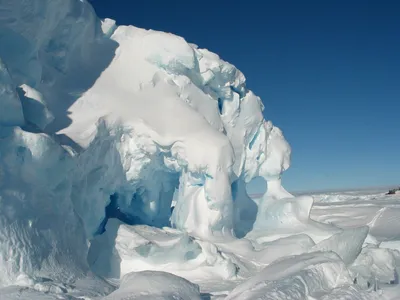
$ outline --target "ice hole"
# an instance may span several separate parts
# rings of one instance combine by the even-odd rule
[[[126,224],[131,225],[139,224],[141,223],[139,219],[134,216],[131,216],[121,212],[120,208],[118,204],[118,193],[113,193],[115,194],[110,195],[110,203],[106,206],[105,211],[105,217],[103,221],[100,225],[98,230],[98,234],[101,234],[105,232],[105,228],[109,219],[111,218],[115,218]]]
[[[247,182],[246,189],[247,193],[251,199],[255,200],[259,199],[263,197],[267,190],[267,183],[263,177],[259,176],[258,176],[254,178],[248,183]]]
[[[267,185],[265,180],[261,177],[257,177],[246,184],[243,179],[239,179],[232,184],[232,196],[234,200],[235,214],[235,221],[234,228],[235,234],[238,238],[242,238],[249,232],[253,229],[253,226],[257,216],[258,209],[257,200],[261,198],[265,193],[267,189]]]

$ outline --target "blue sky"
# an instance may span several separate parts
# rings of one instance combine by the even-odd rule
[[[262,98],[265,105],[265,117],[281,128],[292,147],[292,166],[283,176],[284,184],[290,191],[337,189],[400,184],[400,1],[377,1],[362,0],[310,1],[285,0],[265,1],[254,0],[240,1],[199,1],[177,0],[169,1],[91,0],[100,17],[109,17],[117,20],[119,24],[131,24],[140,27],[171,32],[183,36],[186,40],[217,53],[224,59],[234,64],[245,74],[249,88]],[[261,184],[253,184],[254,191],[260,188]]]

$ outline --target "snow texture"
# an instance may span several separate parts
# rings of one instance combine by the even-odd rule
[[[1,99],[0,106],[0,124],[7,126],[20,126],[24,124],[24,117],[22,109],[22,105],[17,93],[14,85],[7,68],[0,59],[0,95]]]
[[[393,203],[370,204],[368,198],[352,199],[356,204],[348,209],[349,214],[337,213],[344,205],[330,196],[292,196],[281,185],[281,174],[289,167],[291,150],[280,129],[264,118],[264,107],[260,98],[247,88],[245,76],[234,66],[213,53],[172,34],[129,26],[119,26],[111,19],[99,20],[86,0],[7,0],[0,2],[0,299],[176,299],[299,299],[374,299],[383,284],[392,295],[396,290],[399,247],[393,240],[399,239],[399,208]],[[267,181],[268,191],[256,202],[247,195],[246,184],[259,175]],[[381,247],[380,242],[385,242],[388,249]]]
[[[166,299],[187,300],[201,300],[199,287],[183,278],[165,272],[143,271],[145,272],[129,273],[123,277],[119,288],[108,296],[102,299],[107,300],[162,300]]]

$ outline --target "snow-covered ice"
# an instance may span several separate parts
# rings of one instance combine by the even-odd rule
[[[106,297],[102,298],[105,300],[159,300],[168,299],[191,300],[201,300],[200,287],[182,278],[165,272],[144,271],[142,272],[135,272],[126,274],[121,281],[120,286],[117,290]]]
[[[120,26],[112,19],[99,20],[86,0],[15,0],[0,2],[0,299],[323,299],[396,299],[400,253],[400,212],[398,195],[385,196],[384,192],[293,196],[282,187],[281,174],[289,167],[291,150],[280,129],[264,118],[264,107],[260,98],[247,88],[245,76],[234,66],[213,53],[172,34],[129,26]],[[267,181],[268,191],[259,199],[250,199],[245,185],[258,175]]]

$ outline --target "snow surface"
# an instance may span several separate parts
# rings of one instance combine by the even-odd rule
[[[192,283],[180,277],[164,272],[144,271],[142,272],[138,272],[130,273],[124,276],[121,281],[120,286],[117,290],[103,299],[116,300],[132,300],[136,299],[145,300],[161,300],[165,299],[190,300],[201,300],[201,296],[199,286]]]
[[[86,0],[14,0],[0,2],[0,299],[336,299],[394,299],[399,294],[398,275],[400,243],[398,195],[371,194],[292,196],[281,185],[281,175],[290,165],[290,148],[280,129],[264,118],[264,107],[259,97],[247,89],[244,75],[234,66],[213,53],[172,34],[128,26],[119,26],[111,19],[99,20]],[[259,175],[267,181],[268,191],[259,199],[253,200],[247,194],[245,185]]]

